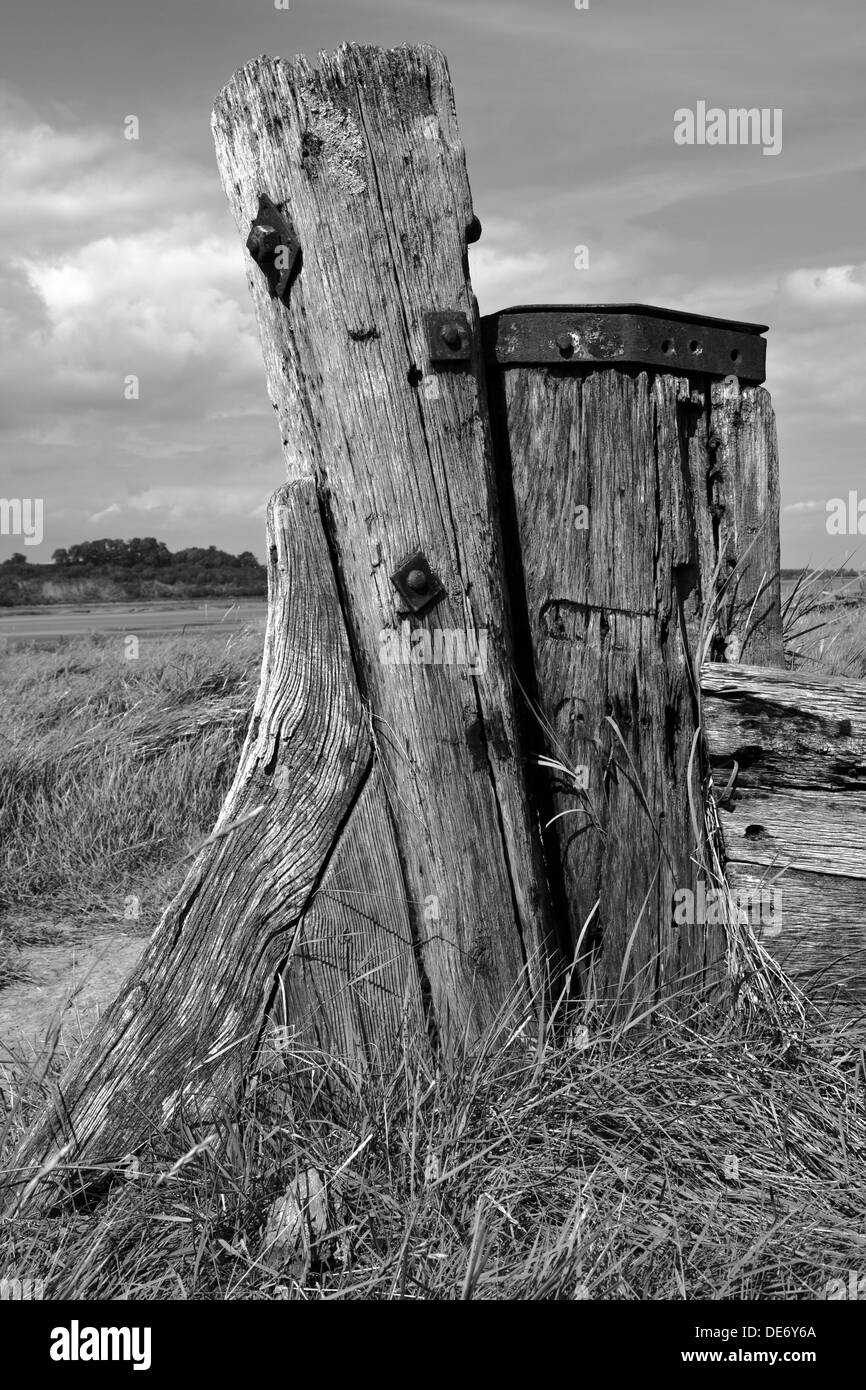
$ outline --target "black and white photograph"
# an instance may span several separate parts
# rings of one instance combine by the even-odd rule
[[[852,1302],[866,1301],[866,17],[861,0],[438,0],[2,0],[0,71],[0,1328],[30,1366],[59,1381],[108,1362],[111,1375],[279,1371],[274,1303],[576,1302],[577,1334],[600,1337],[609,1369],[805,1364],[823,1376],[858,1347]],[[504,1326],[483,1375],[519,1333]]]

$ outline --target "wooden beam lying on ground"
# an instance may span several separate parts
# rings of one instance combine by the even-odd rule
[[[730,885],[741,893],[775,890],[775,911],[766,911],[761,931],[767,947],[816,1003],[866,1002],[866,682],[813,674],[739,665],[707,664],[701,669],[702,718],[719,796],[736,770],[732,793],[720,807]]]

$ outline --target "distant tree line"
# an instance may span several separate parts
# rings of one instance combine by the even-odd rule
[[[849,568],[841,568],[833,570],[808,565],[800,568],[780,568],[779,575],[782,580],[796,579],[809,574],[818,574],[827,579],[837,578],[842,579],[858,577],[860,571]]]
[[[112,566],[132,570],[167,568],[182,570],[248,569],[265,571],[252,553],[246,550],[236,557],[212,545],[206,548],[192,547],[172,553],[165,543],[150,537],[126,540],[118,539],[103,539],[83,542],[64,549],[56,549],[52,556],[53,565],[64,568],[84,566],[98,569]]]
[[[267,591],[266,567],[248,550],[234,556],[214,546],[192,547],[171,553],[165,543],[152,537],[90,540],[55,550],[50,564],[29,564],[26,554],[15,553],[0,565],[0,606],[58,601],[57,590],[68,583],[78,593],[83,581],[88,590],[103,591],[105,597],[137,598],[230,596],[264,596]]]

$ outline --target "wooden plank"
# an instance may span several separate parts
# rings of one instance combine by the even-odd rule
[[[556,371],[530,367],[508,369],[492,386],[506,484],[513,489],[515,539],[510,550],[523,561],[513,589],[522,597],[529,675],[548,728],[529,726],[530,747],[584,773],[585,792],[564,772],[555,773],[548,787],[552,835],[548,838],[549,862],[559,868],[573,946],[588,920],[596,983],[606,999],[615,994],[626,960],[627,996],[649,1000],[715,976],[724,948],[718,927],[672,927],[672,904],[677,890],[697,890],[696,846],[689,806],[689,762],[697,726],[686,630],[697,631],[701,614],[701,562],[693,519],[700,504],[688,465],[685,422],[693,408],[687,379],[614,370]],[[691,786],[700,818],[701,792],[697,774]]]
[[[466,234],[473,212],[447,66],[441,54],[425,46],[383,51],[346,45],[314,69],[305,61],[257,60],[238,72],[217,100],[212,126],[223,184],[240,234],[245,239],[262,191],[291,215],[304,258],[287,304],[269,298],[264,276],[248,257],[248,277],[260,331],[270,395],[279,421],[289,475],[314,477],[390,809],[401,873],[394,892],[408,903],[441,1038],[477,1037],[500,1011],[526,961],[534,962],[553,941],[544,874],[526,793],[512,685],[512,651],[475,300],[467,277]],[[382,662],[383,638],[400,631],[401,606],[389,575],[419,548],[446,585],[447,599],[411,627],[419,633],[486,641],[486,669],[474,673],[465,666]],[[424,319],[434,308],[463,311],[473,330],[472,361],[439,372],[430,364]],[[419,906],[432,896],[441,904],[438,921],[427,920]]]
[[[747,862],[778,868],[788,865],[801,870],[866,880],[866,791],[831,790],[827,791],[771,787],[740,790],[734,794],[732,809],[720,812],[729,862]]]
[[[735,375],[711,384],[709,481],[711,505],[710,519],[715,533],[715,550],[723,558],[720,570],[720,612],[724,659],[771,666],[783,666],[780,565],[780,497],[778,455],[774,414],[769,394],[763,387],[741,387]]]
[[[701,671],[702,718],[717,788],[725,787],[736,769],[733,794],[718,810],[726,848],[728,877],[733,887],[747,892],[772,883],[780,904],[779,929],[764,942],[796,980],[819,1002],[850,999],[866,1001],[866,683],[810,673],[771,670],[752,666],[705,665]]]
[[[854,1014],[866,1004],[866,893],[862,880],[790,869],[779,877],[763,866],[744,862],[730,865],[727,876],[734,891],[753,895],[767,894],[771,881],[774,891],[772,912],[766,915],[775,919],[769,929],[759,924],[757,936],[794,981],[816,1005]]]
[[[770,670],[755,666],[706,664],[700,678],[707,712],[705,722],[709,751],[716,766],[729,773],[737,762],[739,786],[866,790],[866,687],[863,682],[818,674]]]

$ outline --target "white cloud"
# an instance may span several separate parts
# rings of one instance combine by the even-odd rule
[[[122,511],[120,504],[115,502],[102,510],[93,514],[87,518],[88,524],[95,524],[115,515],[119,515]]]
[[[11,101],[7,91],[0,98],[10,124],[0,138],[0,244],[5,331],[0,349],[0,371],[8,389],[4,431],[63,422],[67,428],[96,429],[95,410],[111,421],[161,423],[249,405],[249,388],[263,377],[243,275],[243,255],[214,176],[206,185],[202,172],[178,157],[159,157],[123,139],[121,122],[113,132],[26,120],[23,103]],[[123,388],[128,373],[140,377],[140,400],[126,403]]]
[[[858,264],[831,266],[821,269],[798,269],[786,275],[781,291],[792,303],[806,307],[813,311],[847,309],[855,308],[862,313],[866,303],[866,262]]]
[[[550,257],[537,252],[522,252],[509,249],[510,229],[509,224],[497,224],[495,239],[484,229],[484,242],[470,246],[470,269],[473,288],[482,313],[492,311],[509,303],[520,303],[527,284],[538,283],[550,273]],[[523,229],[518,228],[517,245]]]
[[[219,363],[221,355],[237,359],[238,343],[250,326],[250,313],[235,297],[242,281],[239,249],[227,238],[219,238],[176,218],[166,225],[136,235],[102,238],[64,256],[38,261],[21,258],[29,282],[43,300],[51,325],[51,344],[61,356],[109,366],[119,373],[127,361],[132,371],[143,356],[156,359],[174,372],[198,355]]]
[[[552,251],[525,250],[532,246],[534,238],[529,226],[512,218],[492,216],[485,219],[482,239],[469,247],[471,281],[482,314],[494,312],[508,305],[545,302],[561,303],[595,301],[629,296],[625,287],[633,270],[630,260],[609,249],[602,249],[597,241],[589,245],[589,267],[585,270],[575,268],[575,250],[581,239],[576,234],[570,242],[563,241]]]
[[[0,140],[0,293],[0,378],[4,383],[4,410],[0,426],[5,485],[27,493],[35,476],[46,501],[46,552],[98,533],[110,522],[118,534],[134,534],[148,516],[148,529],[174,545],[205,544],[260,549],[265,501],[283,477],[278,438],[268,402],[240,247],[214,169],[210,177],[179,155],[143,148],[122,139],[122,125],[108,132],[52,117],[50,122],[0,87],[0,113],[7,117]],[[139,399],[125,400],[125,377],[138,376]]]
[[[156,515],[178,521],[201,515],[203,503],[201,486],[180,484],[176,486],[167,485],[150,488],[130,496],[123,502],[116,500],[87,519],[95,524],[110,517],[123,516],[132,520],[143,515]],[[243,483],[228,483],[221,485],[217,493],[207,503],[209,513],[214,516],[229,517],[244,515],[264,518],[267,499],[258,487]]]
[[[0,241],[6,250],[24,253],[80,245],[83,241],[132,231],[161,218],[177,204],[177,187],[183,188],[185,204],[194,207],[214,196],[213,180],[208,180],[200,167],[177,155],[169,158],[142,142],[124,139],[121,119],[111,127],[78,125],[58,115],[52,123],[5,88],[0,91],[0,186],[5,191],[0,206]]]

